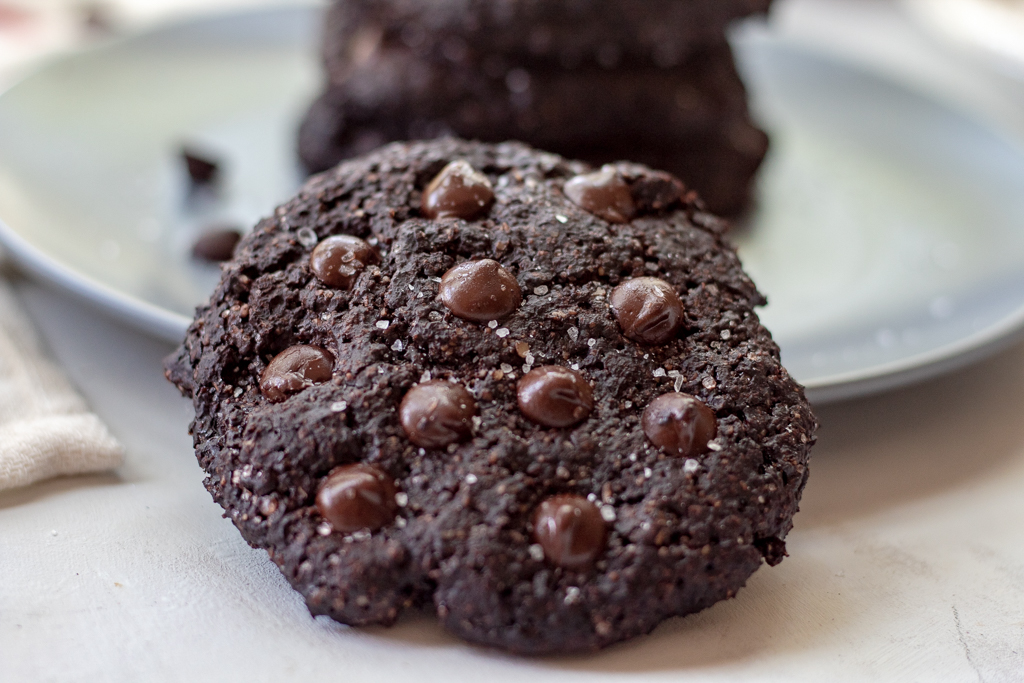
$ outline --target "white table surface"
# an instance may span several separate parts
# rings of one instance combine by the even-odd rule
[[[693,616],[664,623],[655,633],[586,658],[516,659],[466,645],[441,632],[429,617],[409,619],[393,629],[351,629],[310,615],[264,554],[248,547],[205,492],[186,431],[191,408],[163,378],[159,362],[170,349],[49,290],[20,281],[19,293],[55,353],[95,409],[127,447],[127,463],[116,473],[57,480],[0,494],[0,682],[43,681],[445,681],[684,681],[957,681],[991,683],[1024,681],[1024,345],[978,365],[920,386],[818,410],[822,425],[802,508],[787,542],[791,556],[778,567],[759,570],[736,598]],[[937,66],[908,60],[901,67],[934,76]],[[805,3],[840,6],[839,0],[794,0],[789,7]],[[939,91],[949,82],[933,77]]]

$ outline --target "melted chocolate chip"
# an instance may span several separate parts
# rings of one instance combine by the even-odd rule
[[[440,448],[468,438],[472,435],[471,421],[477,410],[477,405],[471,394],[461,385],[442,380],[434,380],[414,386],[405,396],[400,407],[400,421],[411,442],[423,448]]]
[[[520,379],[517,385],[517,395],[519,408],[524,415],[533,421],[546,426],[559,428],[571,426],[587,418],[594,407],[592,390],[589,384],[581,374],[562,366],[543,366],[530,371]]]
[[[194,258],[211,262],[220,262],[230,260],[233,255],[234,249],[241,237],[241,233],[237,230],[232,228],[211,228],[200,236],[194,243],[192,249],[192,254]]]
[[[570,568],[578,568],[590,564],[604,549],[607,529],[601,514],[596,506],[583,497],[571,495],[557,495],[542,502],[534,515],[534,538],[543,549],[546,557],[555,564]]]
[[[468,221],[477,218],[487,212],[494,200],[494,194],[490,181],[465,161],[459,160],[450,163],[434,178],[424,191],[421,204],[422,213],[429,218],[460,218]]]
[[[365,529],[375,531],[390,522],[394,517],[396,506],[396,490],[392,478],[375,466],[363,464],[354,464],[339,467],[332,470],[321,486],[316,497],[316,506],[321,515],[338,531],[349,533]]]
[[[328,286],[341,289],[348,289],[366,266],[377,260],[377,255],[371,246],[361,239],[350,235],[334,235],[326,238],[318,243],[310,255],[310,269],[319,280]]]
[[[185,163],[190,178],[195,185],[209,185],[216,181],[219,171],[219,164],[214,160],[204,156],[197,152],[188,148],[181,149],[181,156]]]
[[[515,311],[523,300],[520,287],[514,276],[493,259],[482,260],[465,262],[450,269],[443,275],[439,288],[439,294],[442,302],[454,315],[467,320],[482,322],[501,319]]]
[[[296,345],[286,349],[273,358],[263,372],[260,379],[260,390],[267,399],[273,402],[283,401],[289,396],[315,384],[326,382],[332,378],[333,360],[329,353],[321,348],[309,345]]]
[[[626,337],[647,344],[663,344],[673,339],[682,320],[683,305],[678,295],[670,284],[658,278],[642,277],[629,280],[615,287],[610,296],[610,303],[612,310]]]
[[[669,453],[685,457],[691,457],[705,453],[708,442],[716,436],[717,426],[715,415],[711,408],[695,397],[682,393],[668,393],[655,398],[643,412],[641,423],[645,434],[649,440]]]
[[[599,171],[574,177],[565,183],[563,192],[571,201],[590,213],[612,223],[625,223],[632,219],[637,211],[629,187],[613,166],[606,166]]]

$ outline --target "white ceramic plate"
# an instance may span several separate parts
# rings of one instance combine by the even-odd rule
[[[759,206],[749,225],[735,233],[745,265],[771,301],[761,315],[782,347],[784,363],[819,402],[876,391],[929,376],[974,359],[1013,339],[1024,325],[1024,146],[904,87],[781,41],[762,30],[740,32],[736,45],[757,114],[772,135],[772,150],[761,177]],[[293,150],[297,124],[320,79],[315,51],[318,16],[314,10],[293,8],[202,19],[165,28],[53,62],[0,97],[0,238],[24,266],[163,338],[180,340],[194,306],[212,290],[219,270],[191,261],[188,248],[201,228],[214,220],[250,225],[295,191],[301,181]],[[176,152],[182,143],[198,144],[226,161],[224,190],[217,201],[188,201],[188,184]]]
[[[934,34],[987,58],[993,65],[1018,78],[1024,79],[1024,0],[903,0],[903,4],[914,18]]]

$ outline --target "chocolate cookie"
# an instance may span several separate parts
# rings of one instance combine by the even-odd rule
[[[752,309],[764,302],[723,236],[725,228],[675,177],[630,163],[595,169],[515,143],[493,145],[448,140],[390,145],[314,178],[241,241],[209,303],[199,308],[182,347],[167,361],[167,375],[195,404],[192,433],[207,488],[252,546],[265,549],[311,609],[349,624],[392,624],[405,609],[433,609],[445,627],[467,639],[525,654],[589,650],[649,631],[669,616],[688,614],[734,595],[761,562],[779,563],[803,487],[816,423],[801,389],[780,365],[778,349]]]
[[[299,132],[299,152],[307,167],[318,172],[389,141],[431,138],[446,134],[494,142],[519,138],[546,149],[596,163],[628,158],[672,171],[694,186],[713,210],[730,214],[738,212],[747,201],[748,186],[767,149],[767,137],[749,122],[745,89],[733,65],[729,45],[723,42],[699,49],[676,67],[660,69],[637,68],[601,69],[525,69],[489,74],[482,70],[424,61],[408,48],[380,48],[365,57],[341,85],[331,87],[312,106]]]
[[[424,60],[482,67],[492,70],[510,62],[522,66],[572,68],[595,66],[606,68],[633,66],[673,67],[683,62],[694,51],[721,41],[728,24],[739,18],[768,11],[770,0],[474,0],[345,0],[332,3],[325,21],[324,59],[332,78],[351,70],[372,42],[409,48]]]

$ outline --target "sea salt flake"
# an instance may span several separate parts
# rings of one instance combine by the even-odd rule
[[[477,475],[471,473],[466,475],[465,479],[466,483],[471,485],[477,483],[478,479]]]
[[[645,467],[643,473],[644,471],[644,477],[646,478],[650,478],[653,476],[653,472],[651,468],[647,467]]]
[[[532,365],[530,364],[525,364],[522,366],[522,370],[523,374],[525,374],[529,373],[532,369]]]
[[[543,549],[541,545],[535,543],[530,545],[528,549],[530,555],[532,559],[539,562],[544,560],[544,553]]]
[[[304,247],[310,248],[316,245],[318,241],[318,238],[314,230],[308,227],[302,227],[296,233],[297,241]]]
[[[685,474],[693,474],[698,471],[700,466],[698,461],[694,459],[687,459],[684,463],[683,470]]]
[[[317,533],[322,536],[329,536],[333,532],[333,528],[329,522],[324,521],[319,524],[316,529]]]
[[[574,604],[579,601],[580,591],[579,587],[568,587],[564,600],[564,604],[569,605]]]
[[[241,387],[236,387],[233,392],[233,396],[236,398],[241,396],[244,392],[244,389]]]
[[[535,361],[535,358],[533,354],[529,352],[527,352],[525,356],[525,363],[528,365],[533,365]]]
[[[403,517],[399,517],[395,519],[395,524],[397,528],[401,529],[405,528],[407,524],[407,520]]]
[[[597,496],[595,493],[591,493],[587,495],[587,500],[591,502],[593,502],[597,500]]]
[[[570,366],[572,370],[577,371],[581,368],[580,367],[578,363],[575,363]]]
[[[588,347],[592,348],[597,345],[597,340],[594,338],[590,338],[587,343]]]
[[[723,449],[722,445],[716,441],[709,441],[707,445],[708,449],[714,451],[718,452]]]
[[[380,320],[375,323],[375,328],[382,330],[387,330],[390,325],[390,320]]]
[[[479,416],[474,416],[471,418],[472,426],[474,431],[479,429],[482,423],[482,418]]]
[[[573,342],[577,341],[579,337],[579,329],[573,326],[568,329],[568,335]]]
[[[600,511],[602,518],[605,522],[611,522],[615,521],[616,517],[615,509],[611,506],[606,505],[601,507]]]
[[[628,409],[632,408],[633,404],[633,402],[628,400],[624,402],[624,406],[627,410]]]
[[[332,403],[330,407],[331,411],[336,413],[343,412],[347,409],[348,405],[346,401],[338,401]]]
[[[549,287],[545,285],[541,285],[536,287],[535,287],[533,291],[535,295],[541,296],[546,295],[549,291]]]
[[[365,541],[371,539],[371,533],[367,530],[363,529],[352,534],[352,538],[356,541]]]
[[[438,277],[434,276],[436,277],[431,277],[429,278],[432,282],[439,283],[442,281],[440,277]]]
[[[702,384],[706,389],[711,390],[713,389],[718,385],[715,379],[711,377],[706,377],[702,380]]]
[[[400,352],[404,350],[405,346],[403,340],[396,340],[391,347],[392,351]]]
[[[487,323],[488,328],[493,330],[497,328],[498,324],[497,320],[492,320]]]
[[[568,217],[561,215],[556,214],[555,217],[559,222],[564,224],[568,222]]]
[[[443,318],[443,314],[437,311],[430,311],[427,316],[429,321],[435,322],[440,322]]]
[[[681,376],[677,376],[673,385],[674,391],[679,392],[683,385],[685,379]]]
[[[731,331],[727,329],[725,329],[720,332],[720,336],[722,340],[727,340],[731,338]]]
[[[503,338],[507,337],[510,333],[509,328],[504,328],[497,329],[495,333],[499,338]]]
[[[501,371],[506,374],[513,372],[514,368],[510,365],[506,363],[502,363],[499,367],[500,367]]]
[[[408,495],[403,492],[399,492],[395,494],[395,503],[400,507],[405,507],[408,503]]]
[[[664,377],[666,376],[666,371],[662,368],[658,368],[653,371],[653,376],[657,378]]]

